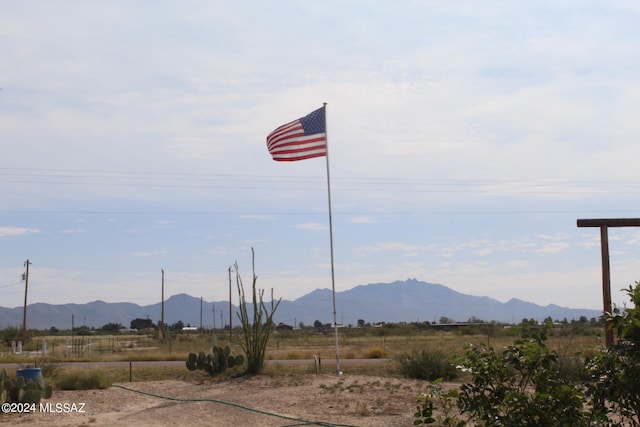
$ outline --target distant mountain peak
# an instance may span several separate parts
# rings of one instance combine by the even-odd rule
[[[355,325],[360,318],[368,322],[407,322],[422,321],[437,322],[443,317],[457,321],[466,321],[471,318],[509,323],[532,318],[540,321],[549,317],[555,320],[599,317],[602,313],[598,310],[566,308],[551,304],[545,307],[514,298],[505,303],[489,297],[464,294],[442,285],[421,281],[414,278],[386,283],[378,283],[359,285],[344,291],[336,292],[336,310],[339,323]],[[108,323],[120,323],[127,327],[135,318],[149,318],[156,322],[161,318],[161,302],[143,307],[133,303],[108,303],[99,300],[84,304],[71,304],[55,305],[39,303],[28,306],[29,326],[38,329],[48,329],[52,326],[62,329],[70,328],[72,316],[85,322],[87,326],[100,327]],[[274,315],[274,321],[297,326],[301,322],[308,325],[318,320],[324,323],[333,323],[332,291],[326,288],[315,290],[293,301],[283,300]],[[229,301],[207,302],[181,292],[165,300],[165,322],[171,324],[181,320],[184,324],[199,325],[201,306],[205,327],[212,327],[212,312],[225,314],[223,325],[228,318]],[[10,308],[0,307],[0,327],[19,325],[22,319],[22,307]],[[233,313],[233,323],[238,320]]]

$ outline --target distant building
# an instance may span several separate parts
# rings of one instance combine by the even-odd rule
[[[282,331],[285,330],[293,330],[294,328],[293,326],[285,324],[281,322],[276,326],[276,330]]]

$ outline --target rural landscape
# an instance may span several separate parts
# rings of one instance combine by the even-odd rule
[[[28,366],[40,368],[45,383],[52,389],[50,397],[37,398],[38,405],[49,400],[53,406],[37,406],[35,413],[2,413],[0,421],[9,424],[50,425],[114,425],[134,422],[138,425],[248,425],[402,426],[415,425],[551,426],[640,425],[638,416],[640,357],[637,349],[640,336],[640,285],[628,288],[629,306],[595,322],[585,318],[562,322],[526,320],[513,325],[494,322],[460,323],[403,322],[374,325],[363,323],[339,330],[339,345],[336,351],[332,329],[319,325],[297,328],[278,328],[273,319],[278,305],[263,300],[254,280],[253,305],[241,300],[238,313],[239,325],[231,330],[168,330],[164,333],[153,325],[140,331],[117,332],[106,327],[98,330],[50,331],[30,330],[20,355],[10,345],[20,334],[19,328],[2,329],[3,403],[12,401],[11,384],[13,372]],[[617,343],[606,349],[601,339],[605,322],[616,331]],[[59,413],[45,412],[58,407]]]
[[[4,1],[0,21],[0,195],[0,426],[427,427],[640,427],[640,182],[638,178],[640,81],[640,3],[628,0],[539,2],[475,1],[201,1],[31,1]]]

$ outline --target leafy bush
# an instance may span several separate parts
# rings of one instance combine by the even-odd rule
[[[55,379],[56,388],[60,390],[80,390],[105,389],[111,386],[111,382],[103,371],[91,369],[93,370],[75,370],[69,371],[58,377]]]
[[[462,427],[466,426],[466,422],[455,413],[455,403],[459,393],[455,390],[444,393],[440,385],[440,379],[428,384],[426,391],[420,394],[416,400],[416,410],[414,414],[414,425],[418,426],[437,423],[441,426],[456,427]],[[440,413],[436,414],[436,403],[440,409]]]
[[[580,388],[572,382],[561,378],[555,352],[547,348],[542,335],[537,338],[522,339],[507,347],[500,356],[492,349],[471,348],[467,351],[463,366],[472,374],[472,383],[462,384],[457,404],[462,414],[467,414],[474,422],[487,426],[588,426],[588,414],[584,412],[584,400]]]
[[[365,354],[365,358],[370,359],[378,359],[387,358],[389,357],[389,353],[384,349],[376,347],[371,349]]]
[[[439,378],[448,381],[458,378],[459,373],[455,366],[452,364],[448,356],[439,351],[434,351],[422,350],[421,352],[408,355],[401,356],[398,360],[400,364],[400,371],[404,377],[430,381],[434,381]]]
[[[557,360],[558,374],[560,378],[575,382],[586,382],[591,379],[591,375],[585,364],[585,358],[581,356],[575,356],[571,357],[567,356],[558,356]]]
[[[303,357],[301,353],[296,351],[290,351],[286,353],[285,359],[290,360],[295,360],[302,359]]]
[[[60,366],[60,363],[54,362],[49,358],[43,358],[34,365],[41,368],[42,376],[46,378],[49,377],[53,377],[57,371]]]
[[[587,394],[591,397],[594,410],[599,412],[609,420],[615,418],[617,425],[640,427],[640,283],[635,281],[635,288],[631,286],[626,290],[633,306],[622,310],[616,307],[611,315],[605,316],[616,333],[618,340],[613,346],[597,355],[588,361],[587,367],[595,382],[589,384]]]
[[[523,320],[520,330],[522,337],[498,355],[492,348],[470,348],[464,357],[463,368],[471,373],[472,381],[461,386],[459,392],[443,395],[437,385],[432,385],[430,390],[418,396],[414,425],[434,424],[437,420],[441,425],[453,426],[464,425],[457,414],[452,416],[448,413],[438,419],[434,416],[435,402],[447,409],[455,399],[461,417],[474,424],[491,427],[530,426],[562,427],[569,425],[578,427],[603,426],[609,427],[618,426],[640,427],[640,283],[635,281],[635,287],[631,286],[625,290],[634,306],[622,309],[616,307],[612,313],[604,316],[610,326],[617,333],[618,342],[607,349],[587,357],[560,357],[545,345],[549,323],[541,326],[532,321]],[[417,365],[405,362],[405,367]]]
[[[16,327],[11,327],[11,326],[4,329],[0,329],[0,342],[9,347],[10,347],[12,341],[18,341],[20,338],[21,330]]]

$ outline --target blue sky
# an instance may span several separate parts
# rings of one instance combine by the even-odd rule
[[[258,286],[290,300],[331,284],[325,158],[286,163],[272,162],[264,141],[270,130],[327,104],[337,292],[362,284],[418,278],[473,295],[597,309],[602,307],[599,231],[576,227],[577,218],[639,217],[640,99],[640,5],[632,1],[345,1],[320,2],[116,1],[4,2],[0,22],[0,306],[22,306],[24,261],[30,259],[29,302],[80,303],[97,300],[146,304],[160,302],[161,269],[165,269],[165,294],[187,293],[208,301],[228,299],[228,267],[237,261],[246,283],[251,279],[251,247],[255,248]],[[626,299],[618,290],[640,279],[640,228],[609,229],[613,298],[620,303]]]

